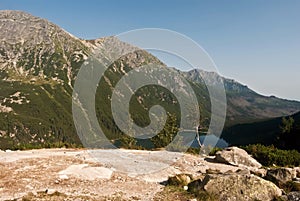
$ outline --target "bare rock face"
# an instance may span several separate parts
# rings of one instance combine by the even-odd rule
[[[218,162],[228,164],[235,166],[249,167],[254,168],[260,168],[262,165],[253,158],[244,150],[237,147],[230,147],[228,148],[217,152],[216,155],[215,160]]]
[[[226,201],[242,201],[263,200],[265,201],[272,200],[276,197],[282,195],[282,191],[274,184],[259,177],[254,175],[232,174],[225,175],[221,174],[216,174],[212,175],[208,174],[202,181],[195,181],[189,185],[189,189],[191,189],[195,194],[198,189],[199,191],[203,190],[219,198],[219,200]]]
[[[72,79],[74,79],[78,68],[91,50],[85,45],[83,41],[79,39],[52,23],[44,19],[42,19],[21,11],[15,11],[5,10],[0,12],[0,73],[5,74],[4,78],[10,80],[19,80],[24,81],[29,78],[34,80],[41,79],[52,79],[61,83],[65,82],[71,86]]]
[[[265,177],[266,179],[271,181],[278,185],[283,184],[289,181],[291,181],[296,178],[297,174],[295,169],[289,168],[274,168],[276,169],[271,169],[267,171],[266,177]]]

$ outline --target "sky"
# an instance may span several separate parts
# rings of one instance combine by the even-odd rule
[[[205,49],[217,65],[219,73],[225,77],[234,79],[246,85],[252,89],[264,95],[273,95],[287,99],[300,100],[300,0],[274,0],[270,1],[254,0],[185,0],[153,0],[149,1],[135,0],[93,0],[89,1],[53,0],[48,1],[38,0],[0,0],[0,10],[22,10],[46,19],[58,25],[67,31],[80,38],[91,39],[118,34],[130,30],[144,28],[160,28],[173,30],[189,37],[195,41]],[[176,62],[174,61],[166,64],[176,66]]]

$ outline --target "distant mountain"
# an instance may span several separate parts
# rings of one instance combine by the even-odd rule
[[[130,48],[135,51],[125,55],[111,64],[99,82],[96,95],[96,114],[100,125],[103,130],[112,141],[122,139],[124,135],[117,127],[113,119],[111,111],[111,95],[117,82],[127,73],[134,68],[147,64],[157,64],[167,68],[162,62],[148,52],[139,49],[121,41],[114,37],[109,37],[92,40],[83,40],[73,36],[56,25],[48,21],[20,11],[0,11],[0,122],[0,148],[6,148],[21,147],[29,144],[43,147],[57,145],[63,143],[80,144],[74,125],[72,115],[72,94],[75,81],[80,68],[90,55],[97,53],[103,62],[110,61],[114,56],[110,50],[111,46],[117,47],[120,52]],[[209,84],[214,85],[214,80],[220,79],[224,80],[228,102],[227,125],[258,120],[286,115],[293,113],[300,110],[300,103],[276,98],[262,96],[235,81],[226,79],[214,73],[197,70],[186,72],[175,70],[185,76],[194,90],[197,96],[202,117],[201,124],[205,127],[209,125],[210,109],[210,103],[208,91],[201,77],[205,76],[210,80]],[[131,108],[132,117],[138,125],[145,126],[149,124],[150,120],[148,116],[149,109],[152,105],[161,104],[168,112],[178,116],[179,105],[174,95],[164,88],[152,86],[146,86],[139,90],[133,97],[131,103]],[[182,86],[182,91],[186,88]]]
[[[229,143],[233,145],[238,145],[259,144],[257,143],[263,144],[270,145],[272,144],[281,148],[288,149],[286,148],[293,149],[291,148],[300,150],[300,135],[299,137],[300,129],[300,112],[292,115],[284,118],[292,117],[294,121],[292,128],[290,133],[282,133],[280,127],[282,127],[282,121],[283,117],[280,117],[264,121],[252,123],[242,124],[235,125],[224,130],[222,137]]]
[[[216,80],[222,80],[226,91],[227,101],[227,126],[233,125],[239,123],[254,122],[260,120],[283,116],[292,114],[299,111],[299,102],[282,99],[272,96],[269,97],[261,95],[250,89],[246,86],[239,83],[233,80],[222,77],[214,72],[208,72],[200,70],[193,70],[186,73],[185,74],[186,77],[193,82],[198,83],[203,83],[203,79],[200,78],[206,78],[208,85],[216,86]]]

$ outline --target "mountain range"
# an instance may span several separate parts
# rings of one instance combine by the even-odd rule
[[[112,43],[120,49],[135,48],[135,51],[123,56],[110,65],[99,82],[96,95],[96,114],[100,125],[108,138],[112,141],[123,138],[124,134],[116,125],[112,115],[110,99],[115,86],[124,75],[133,69],[146,64],[157,64],[164,68],[168,68],[162,61],[146,51],[139,49],[121,41],[112,36],[91,40],[79,39],[51,22],[21,11],[13,11],[5,10],[0,12],[0,148],[16,148],[28,145],[46,147],[62,143],[75,144],[81,144],[74,125],[72,115],[72,95],[75,81],[80,68],[90,55],[94,54],[96,50],[109,49],[106,45]],[[197,97],[201,114],[200,124],[204,127],[209,126],[210,110],[210,102],[208,90],[202,79],[209,80],[208,84],[214,86],[216,80],[222,80],[226,91],[227,101],[227,114],[225,126],[229,127],[237,124],[255,122],[293,114],[300,110],[300,102],[281,99],[273,96],[269,97],[261,95],[234,80],[225,78],[214,72],[208,72],[197,69],[186,72],[174,69],[186,78],[194,90]],[[152,105],[161,104],[168,112],[178,116],[178,100],[166,89],[153,86],[146,86],[137,91],[134,95],[131,102],[131,111],[133,120],[140,126],[147,126],[150,122],[148,115],[149,109]],[[100,55],[103,60],[109,60],[114,56],[104,50]]]

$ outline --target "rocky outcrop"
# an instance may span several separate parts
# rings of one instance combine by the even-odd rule
[[[256,168],[260,168],[262,165],[253,158],[244,150],[237,147],[230,147],[216,153],[215,161],[222,163],[229,164],[235,166],[245,167]]]
[[[266,201],[269,200],[273,200],[274,198],[282,195],[282,191],[274,184],[259,177],[254,175],[236,174],[230,174],[226,175],[222,174],[208,174],[202,181],[198,180],[191,183],[188,185],[190,191],[197,194],[197,191],[201,191],[205,190],[206,192],[219,198],[219,200],[226,201],[239,201],[262,200]]]
[[[291,181],[296,178],[297,174],[296,170],[291,168],[276,168],[268,170],[267,171],[265,179],[266,177],[266,179],[271,181],[278,185],[285,184],[287,182]]]

